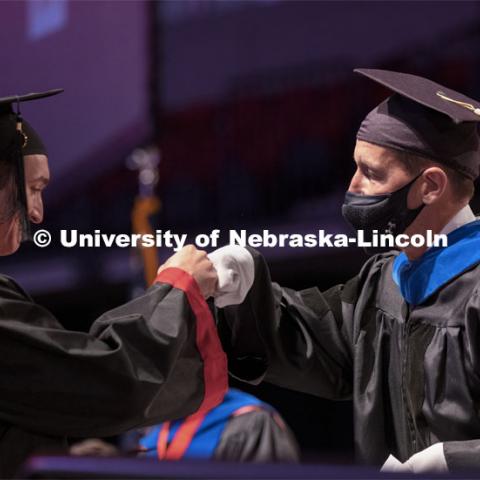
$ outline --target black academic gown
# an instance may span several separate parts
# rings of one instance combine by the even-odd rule
[[[419,307],[409,309],[392,278],[393,254],[374,256],[366,263],[357,277],[323,292],[316,288],[299,291],[290,290],[271,283],[268,268],[260,254],[250,249],[255,261],[255,281],[245,301],[239,306],[228,307],[219,312],[222,341],[229,358],[229,370],[238,378],[255,383],[263,380],[288,388],[334,400],[353,399],[355,444],[358,461],[381,466],[391,452],[402,461],[436,442],[443,442],[448,468],[480,466],[480,265],[471,268],[444,286]]]
[[[137,427],[186,416],[199,409],[209,409],[220,402],[227,387],[226,364],[209,310],[193,278],[178,269],[169,269],[144,295],[101,316],[87,333],[65,330],[51,313],[37,304],[10,278],[0,275],[0,477],[10,477],[31,452],[64,445],[67,437],[98,437],[114,435]]]
[[[266,410],[259,410],[250,412],[231,418],[226,425],[214,454],[214,459],[229,462],[256,462],[260,463],[285,462],[297,462],[299,458],[299,449],[293,434],[278,415]]]

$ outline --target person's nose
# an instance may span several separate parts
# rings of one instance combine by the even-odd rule
[[[43,204],[42,200],[38,200],[40,201],[35,202],[35,204],[29,207],[29,218],[32,223],[36,224],[40,224],[43,220]]]

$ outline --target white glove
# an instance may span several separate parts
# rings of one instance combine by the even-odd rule
[[[391,454],[389,456],[383,465],[380,471],[383,472],[411,472],[410,468],[405,464],[401,463],[396,457]]]
[[[239,246],[228,245],[216,250],[208,255],[216,270],[218,275],[218,286],[214,296],[214,303],[219,309],[230,305],[236,305],[243,302],[253,283],[254,277],[254,261],[252,256],[247,249]]]
[[[413,455],[404,463],[399,462],[393,455],[390,455],[380,470],[385,471],[398,473],[403,472],[408,472],[417,474],[422,473],[448,473],[448,466],[446,462],[443,446],[443,443],[437,443]]]

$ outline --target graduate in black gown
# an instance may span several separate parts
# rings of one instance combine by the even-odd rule
[[[480,466],[480,221],[476,220],[468,204],[473,193],[473,181],[479,174],[480,152],[477,124],[480,119],[480,103],[428,80],[412,75],[379,70],[358,70],[361,74],[389,88],[394,93],[367,115],[358,132],[354,158],[357,168],[349,187],[342,210],[347,221],[357,230],[363,229],[368,237],[374,230],[395,234],[425,234],[427,230],[448,235],[448,247],[405,247],[402,252],[378,253],[369,259],[355,278],[323,292],[314,287],[301,291],[294,291],[271,283],[268,267],[259,253],[249,249],[254,261],[254,283],[242,305],[226,307],[219,312],[222,341],[229,358],[229,370],[238,378],[254,383],[266,381],[288,388],[335,400],[353,399],[355,444],[358,461],[400,471],[445,471]]]
[[[214,292],[217,281],[216,273],[206,254],[191,247],[186,247],[168,260],[159,270],[155,283],[140,297],[103,315],[95,321],[88,333],[65,330],[51,313],[36,303],[13,279],[0,274],[0,477],[11,477],[21,463],[31,452],[65,446],[67,437],[109,436],[137,427],[186,416],[197,411],[207,411],[222,401],[227,388],[226,360],[216,333],[214,321],[205,299]],[[59,93],[55,92],[0,99],[0,255],[15,253],[22,240],[30,237],[30,222],[41,223],[43,216],[42,192],[50,178],[45,147],[33,128],[21,118],[18,110],[21,103]]]

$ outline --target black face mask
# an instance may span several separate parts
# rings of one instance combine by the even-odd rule
[[[422,175],[423,171],[403,187],[389,194],[373,195],[364,195],[348,192],[345,195],[344,203],[342,207],[342,214],[346,221],[356,230],[364,230],[364,240],[370,241],[373,235],[373,230],[377,230],[379,234],[388,233],[395,235],[403,233],[406,229],[414,220],[424,207],[424,204],[414,210],[407,207],[407,198],[411,185]],[[374,247],[376,248],[366,248],[367,253],[377,253],[392,250],[388,248]]]

